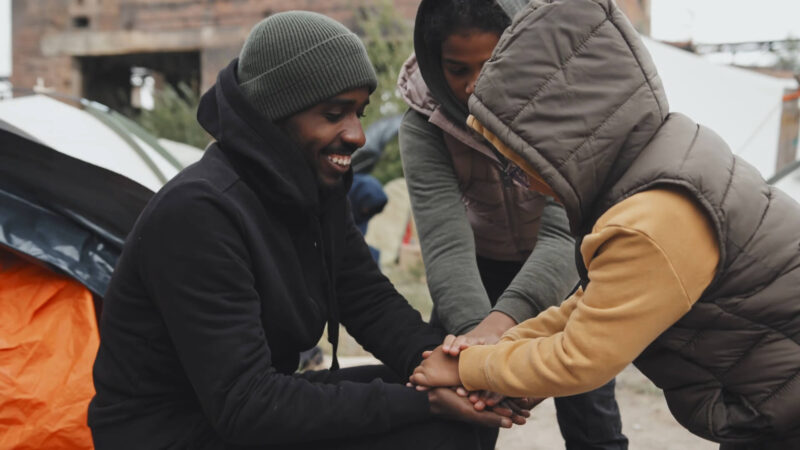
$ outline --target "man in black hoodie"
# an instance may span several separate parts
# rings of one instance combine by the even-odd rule
[[[421,353],[438,345],[444,336],[426,325],[379,271],[352,219],[346,196],[352,177],[350,154],[365,142],[359,118],[377,81],[359,38],[339,23],[315,13],[292,12],[273,15],[255,26],[238,58],[220,73],[217,83],[203,96],[198,113],[199,122],[216,139],[200,161],[171,180],[147,205],[130,234],[106,296],[101,322],[101,343],[93,372],[97,392],[88,413],[96,448],[229,448],[243,446],[270,448],[492,448],[496,430],[472,425],[508,426],[525,420],[509,411],[476,412],[468,401],[445,388],[422,393],[391,380],[405,379],[421,360]],[[317,344],[327,323],[334,352],[332,369],[339,369],[335,354],[339,324],[386,365],[296,374],[299,353]],[[461,419],[470,424],[441,419]]]

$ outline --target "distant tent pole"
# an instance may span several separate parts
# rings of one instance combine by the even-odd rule
[[[784,94],[783,100],[784,102],[788,102],[793,100],[800,99],[800,90],[797,90],[797,91],[789,93],[785,95]]]
[[[96,109],[101,113],[105,112],[116,122],[117,128],[113,128],[115,132],[120,133],[124,130],[134,135],[146,143],[158,153],[171,165],[177,170],[181,170],[185,167],[151,135],[138,124],[127,117],[96,102],[88,101],[81,101],[87,109]]]
[[[776,173],[779,172],[788,165],[790,165],[797,159],[798,136],[800,133],[800,104],[797,99],[800,99],[800,89],[786,92],[783,97],[779,139],[778,142],[778,149],[775,168]]]
[[[163,183],[168,182],[168,177],[160,170],[152,159],[147,155],[145,151],[135,140],[131,138],[129,134],[124,132],[124,128],[110,115],[95,108],[87,108],[86,111],[94,117],[106,125],[111,129],[132,148],[158,179]]]

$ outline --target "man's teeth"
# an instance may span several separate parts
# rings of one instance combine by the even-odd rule
[[[329,161],[338,165],[346,167],[350,165],[351,163],[351,156],[347,155],[328,155],[327,158]]]

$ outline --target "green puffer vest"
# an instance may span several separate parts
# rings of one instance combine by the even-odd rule
[[[721,256],[715,279],[688,313],[660,336],[634,362],[664,392],[675,419],[695,434],[717,442],[745,442],[800,434],[800,205],[781,191],[766,184],[755,168],[735,156],[716,133],[669,109],[659,76],[637,33],[611,0],[533,0],[515,19],[480,76],[469,109],[481,123],[529,162],[563,201],[573,233],[581,238],[604,212],[635,193],[665,185],[679,186],[703,206],[716,229]]]

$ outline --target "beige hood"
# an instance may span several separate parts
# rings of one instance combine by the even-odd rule
[[[485,128],[525,161],[545,180],[565,206],[573,233],[578,234],[596,218],[595,204],[602,195],[625,171],[662,125],[669,111],[662,84],[651,59],[637,33],[627,19],[611,0],[533,0],[515,18],[500,40],[492,58],[485,64],[469,103],[470,111]]]

